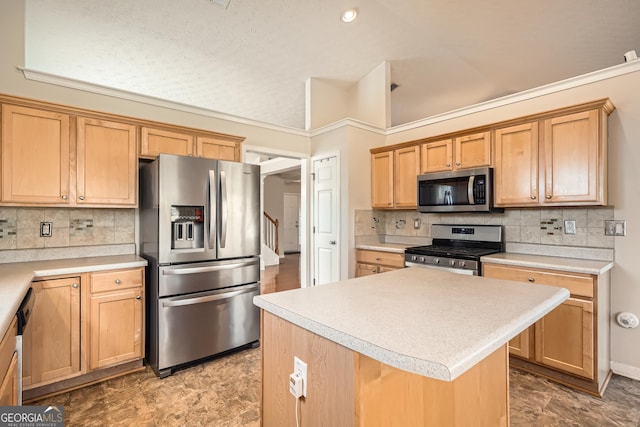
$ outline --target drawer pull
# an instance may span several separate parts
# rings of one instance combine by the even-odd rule
[[[72,285],[72,289],[73,287],[74,289],[79,287],[78,283],[73,283]]]
[[[532,283],[536,281],[535,280],[533,277],[529,277],[528,280],[528,281]]]
[[[380,261],[382,259],[380,257],[376,257],[375,259],[376,261]]]
[[[120,285],[122,283],[120,279],[116,279],[115,282],[116,285]]]
[[[136,300],[141,300],[141,296],[139,295],[137,295],[136,298]]]

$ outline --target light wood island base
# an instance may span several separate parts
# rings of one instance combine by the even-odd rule
[[[433,379],[392,367],[319,336],[262,310],[262,426],[296,426],[296,400],[289,392],[289,376],[293,371],[293,359],[295,355],[308,364],[308,381],[307,398],[302,398],[298,409],[302,426],[509,426],[508,377],[507,345],[501,347],[451,382]]]

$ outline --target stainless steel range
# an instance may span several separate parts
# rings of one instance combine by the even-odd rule
[[[431,229],[432,239],[432,245],[406,248],[405,253],[405,266],[413,266],[444,269],[457,273],[471,275],[481,275],[481,269],[480,257],[504,251],[502,232],[502,225],[458,225],[434,224]]]

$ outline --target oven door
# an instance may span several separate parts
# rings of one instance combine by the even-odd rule
[[[455,268],[424,264],[409,262],[405,262],[405,267],[412,267],[427,268],[450,272],[463,275],[469,275],[478,276],[478,270],[470,269]]]

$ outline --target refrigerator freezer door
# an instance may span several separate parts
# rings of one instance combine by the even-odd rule
[[[224,161],[218,161],[219,179],[218,177],[219,190],[217,232],[218,236],[217,253],[219,259],[232,258],[259,255],[260,251],[260,166]]]

